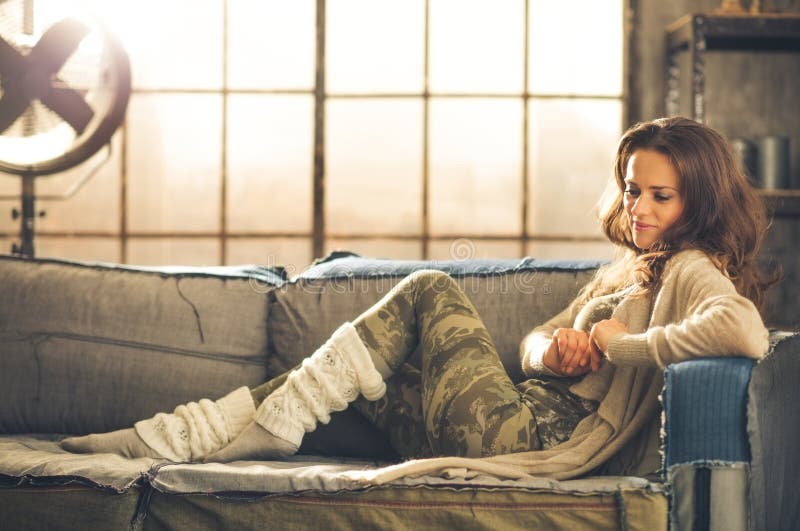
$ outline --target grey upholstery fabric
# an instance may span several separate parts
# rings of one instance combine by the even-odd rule
[[[268,270],[235,270],[231,267],[200,274],[187,269],[169,272],[50,261],[26,261],[6,257],[0,258],[0,383],[6,399],[0,402],[0,433],[50,432],[73,433],[108,431],[131,425],[134,421],[201,397],[217,398],[241,385],[255,385],[264,381],[267,350],[268,293],[271,281],[283,281]]]
[[[800,489],[796,487],[800,472],[800,389],[797,379],[800,374],[800,334],[785,335],[778,337],[772,353],[754,367],[749,385],[748,428],[752,458],[750,495],[752,528],[757,531],[779,529],[796,529],[800,520]]]
[[[141,529],[131,525],[137,515],[137,509],[140,505],[141,493],[135,488],[121,494],[111,493],[94,488],[74,484],[62,487],[45,487],[0,489],[0,514],[3,529],[12,530],[39,531],[112,530]]]
[[[431,487],[425,485],[410,487],[392,485],[363,490],[345,490],[333,493],[313,491],[297,492],[285,495],[254,496],[241,493],[230,496],[200,494],[175,496],[154,490],[148,500],[143,530],[215,529],[237,531],[269,529],[310,530],[364,530],[383,529],[395,531],[474,529],[491,530],[622,529],[630,531],[667,531],[667,500],[665,495],[639,488],[628,489],[623,487],[612,493],[573,494],[537,489],[483,487],[479,485],[466,487],[455,484]]]
[[[752,521],[747,504],[748,483],[750,476],[749,464],[745,463],[720,463],[715,465],[705,464],[709,478],[708,485],[698,484],[697,477],[698,467],[691,463],[683,463],[672,467],[668,473],[668,481],[672,488],[672,495],[670,517],[670,530],[675,531],[698,529],[707,529],[711,531],[743,531],[748,529],[748,523]],[[699,499],[707,506],[703,507],[696,506]]]

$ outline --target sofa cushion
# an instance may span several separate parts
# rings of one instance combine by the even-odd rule
[[[364,484],[353,478],[348,472],[373,468],[378,465],[371,462],[298,457],[287,461],[196,465],[168,465],[158,469],[151,479],[154,490],[147,510],[148,518],[158,522],[165,528],[183,529],[188,527],[211,528],[224,521],[227,528],[244,529],[269,528],[292,529],[579,529],[628,529],[667,530],[667,499],[664,486],[638,478],[609,477],[564,481],[535,478],[520,480],[503,480],[486,475],[464,478],[419,477],[402,479],[379,486]]]
[[[113,454],[69,454],[57,445],[55,436],[0,435],[0,527],[6,529],[129,529],[136,516],[142,488],[149,473],[157,461],[149,458],[131,460]]]
[[[314,530],[325,529],[382,529],[396,531],[475,529],[504,530],[508,529],[531,530],[622,529],[634,531],[666,531],[668,527],[666,514],[667,498],[663,493],[621,489],[612,494],[568,495],[553,492],[507,489],[432,488],[423,486],[411,488],[382,487],[364,491],[347,491],[321,494],[314,492],[253,498],[243,497],[224,498],[205,494],[176,496],[155,491],[150,498],[144,529],[229,529],[239,531],[268,529]]]
[[[62,449],[58,444],[59,436],[46,434],[35,435],[0,435],[0,487],[13,487],[30,485],[49,486],[60,486],[76,483],[117,493],[121,493],[142,482],[155,465],[166,461],[145,457],[134,459],[129,459],[113,454],[74,454]]]
[[[238,386],[260,384],[266,376],[268,292],[286,280],[282,270],[257,267],[183,268],[138,268],[48,260],[25,260],[9,257],[0,257],[0,382],[6,398],[0,405],[0,433],[48,432],[77,433],[108,431],[131,425],[135,421],[172,408],[178,404],[203,397],[218,398]]]

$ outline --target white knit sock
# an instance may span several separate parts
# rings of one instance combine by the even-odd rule
[[[216,401],[206,399],[177,406],[172,414],[160,413],[149,419],[137,422],[134,426],[136,432],[145,443],[166,458],[176,462],[187,462],[198,461],[215,452],[233,440],[252,419],[255,412],[255,406],[248,387],[241,387]]]
[[[376,400],[384,395],[386,388],[385,383],[376,368],[366,347],[350,322],[346,322],[315,352],[303,361],[302,366],[289,375],[286,382],[266,398],[258,408],[255,419],[257,423],[274,435],[299,447],[305,432],[314,431],[317,421],[328,424],[331,412],[343,410],[362,393],[368,400]]]

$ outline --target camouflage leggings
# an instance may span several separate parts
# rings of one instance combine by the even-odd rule
[[[391,446],[403,457],[409,458],[447,455],[477,457],[549,448],[567,439],[579,421],[596,408],[596,403],[585,401],[571,394],[567,389],[574,379],[530,380],[515,386],[504,369],[489,334],[476,310],[466,295],[449,275],[436,270],[422,270],[411,274],[400,282],[375,305],[353,320],[353,324],[373,357],[380,357],[395,372],[387,381],[387,394],[373,403],[360,397],[351,405],[388,436]],[[286,379],[283,375],[252,391],[258,403]],[[419,344],[422,352],[421,370],[405,363]]]

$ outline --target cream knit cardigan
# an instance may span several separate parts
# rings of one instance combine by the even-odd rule
[[[626,324],[629,332],[615,337],[609,343],[606,360],[598,372],[587,374],[582,381],[570,387],[575,394],[601,402],[598,410],[581,421],[568,441],[547,450],[517,453],[477,459],[452,457],[413,460],[383,468],[357,472],[354,479],[382,484],[404,476],[441,475],[452,477],[469,477],[481,472],[505,478],[523,478],[534,476],[567,479],[585,474],[607,461],[652,421],[659,411],[659,398],[663,384],[663,368],[670,363],[706,356],[739,355],[757,359],[763,357],[768,347],[768,333],[753,303],[737,293],[731,281],[723,275],[702,251],[688,250],[676,254],[665,265],[660,287],[653,296],[628,296],[623,292],[591,301],[579,310],[576,301],[543,325],[534,329],[522,342],[521,351],[523,369],[529,376],[541,368],[541,358],[556,328],[571,327],[588,330],[595,321],[611,316]]]

